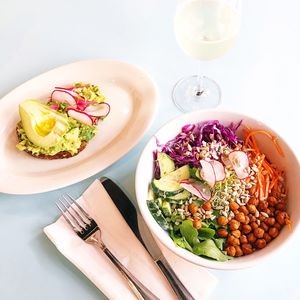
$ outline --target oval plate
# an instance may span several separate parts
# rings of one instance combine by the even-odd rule
[[[1,142],[0,151],[1,162],[0,183],[0,192],[16,194],[30,194],[49,191],[75,183],[102,171],[120,158],[136,145],[153,121],[157,106],[157,90],[154,83],[145,72],[137,67],[124,62],[109,60],[89,60],[74,63],[59,67],[36,77],[19,86],[4,97],[0,102],[0,138]],[[19,120],[18,104],[27,99],[34,99],[45,101],[55,86],[66,86],[79,81],[99,85],[100,89],[106,97],[107,101],[111,106],[111,112],[106,119],[98,124],[98,132],[94,139],[90,141],[86,149],[74,157],[68,159],[52,160],[46,160],[38,159],[16,149],[17,138],[16,133],[16,125]]]

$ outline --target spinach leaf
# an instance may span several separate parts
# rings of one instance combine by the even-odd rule
[[[192,248],[185,238],[183,237],[176,236],[173,231],[170,231],[170,235],[172,239],[174,242],[174,244],[191,252],[193,252],[193,249]]]
[[[193,250],[194,254],[211,258],[221,262],[227,261],[233,258],[229,256],[223,254],[219,248],[218,248],[213,240],[209,239],[210,240],[206,240],[200,243],[196,243],[193,248]]]
[[[215,234],[215,230],[211,228],[200,228],[202,229],[198,230],[198,235],[200,240],[204,240],[213,238]]]
[[[183,221],[179,228],[180,230],[181,235],[185,238],[188,243],[192,246],[197,242],[198,242],[198,231],[193,226],[193,224],[191,220],[187,220]]]
[[[216,238],[218,239],[213,239],[216,245],[220,250],[224,250],[225,238]]]

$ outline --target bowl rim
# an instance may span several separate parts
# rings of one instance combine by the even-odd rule
[[[256,118],[251,115],[247,115],[238,111],[231,110],[227,110],[220,108],[212,109],[201,110],[185,113],[175,117],[164,123],[150,138],[143,149],[138,160],[135,175],[135,190],[137,203],[143,218],[150,230],[159,241],[172,252],[178,256],[188,261],[197,265],[213,269],[226,270],[231,270],[247,268],[256,265],[272,256],[287,245],[291,240],[299,225],[299,223],[294,227],[290,235],[285,238],[282,242],[270,251],[266,248],[260,250],[261,255],[264,251],[266,253],[253,259],[244,261],[237,261],[237,258],[226,262],[219,262],[200,257],[186,250],[175,245],[171,239],[165,239],[162,231],[166,233],[153,218],[139,189],[139,175],[142,171],[142,162],[143,158],[148,151],[148,149],[156,138],[167,126],[171,126],[172,123],[179,123],[194,116],[215,113],[221,113],[235,115],[243,119],[247,119],[259,124],[260,123],[278,137],[293,155],[295,160],[299,163],[299,159],[298,158],[293,150],[283,137],[278,134],[266,122]],[[186,124],[181,124],[182,126]]]

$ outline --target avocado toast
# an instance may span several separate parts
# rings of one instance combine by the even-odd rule
[[[98,122],[103,119],[109,114],[110,108],[109,104],[105,102],[105,98],[100,92],[97,86],[88,84],[78,83],[68,88],[55,88],[46,104],[40,102],[36,100],[26,100],[19,105],[19,111],[21,120],[18,122],[16,130],[18,139],[17,149],[24,151],[37,158],[44,159],[57,159],[68,158],[76,155],[85,149],[90,140],[96,135]]]

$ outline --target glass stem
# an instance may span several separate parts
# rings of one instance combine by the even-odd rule
[[[201,96],[204,91],[203,82],[203,77],[204,76],[200,75],[200,63],[198,63],[197,74],[197,85],[195,91],[195,95],[197,96]]]

